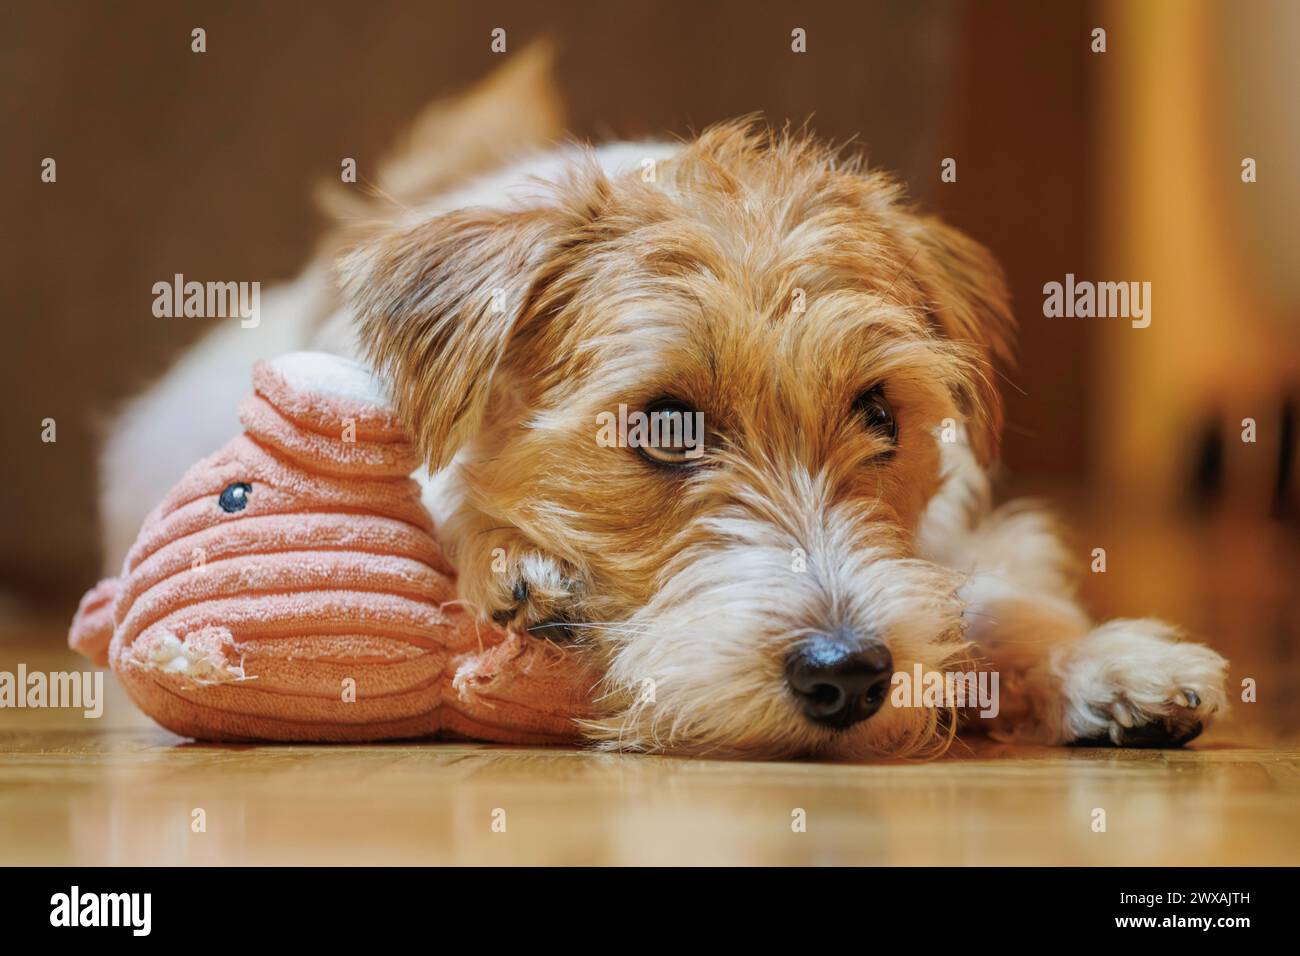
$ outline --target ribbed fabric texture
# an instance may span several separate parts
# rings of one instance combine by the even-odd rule
[[[564,650],[481,622],[457,601],[452,570],[443,558],[411,473],[420,463],[389,407],[331,393],[292,388],[274,363],[259,363],[253,374],[255,392],[239,408],[245,432],[189,470],[147,520],[118,577],[99,582],[82,600],[68,636],[71,647],[112,669],[139,707],[162,725],[183,736],[214,740],[355,741],[444,735],[507,742],[573,742],[594,680]],[[342,374],[367,374],[354,364],[320,356],[319,362],[343,363]]]

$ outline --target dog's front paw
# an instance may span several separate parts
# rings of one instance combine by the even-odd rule
[[[512,556],[504,552],[495,556],[494,571],[485,601],[490,617],[500,625],[514,624],[517,628],[546,639],[563,640],[571,636],[570,625],[574,623],[573,608],[580,586],[577,576],[566,563],[536,550],[526,550]]]
[[[1227,662],[1217,653],[1202,645],[1177,641],[1177,631],[1154,620],[1116,620],[1096,629],[1082,642],[1064,651],[1055,663],[1063,696],[1062,731],[1065,742],[1080,745],[1108,745],[1128,747],[1178,747],[1196,738],[1226,706],[1225,681]]]

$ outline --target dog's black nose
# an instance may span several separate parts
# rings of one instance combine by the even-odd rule
[[[850,632],[841,630],[833,633],[816,635],[800,643],[787,657],[785,671],[787,683],[800,702],[806,716],[822,725],[839,729],[846,728],[873,715],[884,703],[892,675],[892,658],[887,648],[875,641],[862,641]]]

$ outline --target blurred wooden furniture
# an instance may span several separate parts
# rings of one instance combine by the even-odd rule
[[[1098,479],[1114,496],[1170,512],[1185,504],[1206,431],[1217,432],[1215,508],[1245,516],[1274,512],[1281,457],[1287,456],[1285,405],[1300,403],[1300,285],[1294,266],[1292,212],[1300,198],[1294,167],[1300,143],[1300,109],[1280,92],[1292,74],[1300,12],[1287,4],[1226,5],[1205,0],[1157,0],[1135,4],[1117,1],[1100,4],[1096,20],[1109,31],[1109,50],[1092,58],[1098,92],[1098,200],[1105,203],[1094,234],[1101,274],[1108,280],[1152,283],[1152,325],[1136,330],[1123,320],[1091,320],[1093,360],[1091,445]],[[1031,312],[1036,303],[1025,303],[1021,321],[1045,321]],[[1245,419],[1255,422],[1254,441],[1242,441]],[[1244,182],[1243,162],[1252,161],[1255,181]]]

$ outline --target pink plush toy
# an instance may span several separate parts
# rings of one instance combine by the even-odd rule
[[[70,646],[112,669],[138,706],[160,724],[181,735],[212,740],[353,741],[446,735],[497,741],[547,743],[575,741],[593,679],[566,653],[542,641],[479,622],[456,598],[453,574],[434,539],[432,523],[410,474],[420,464],[378,386],[362,366],[320,353],[294,353],[254,368],[254,393],[239,408],[245,433],[190,469],[145,523],[119,577],[102,581],[83,598],[69,633]]]

